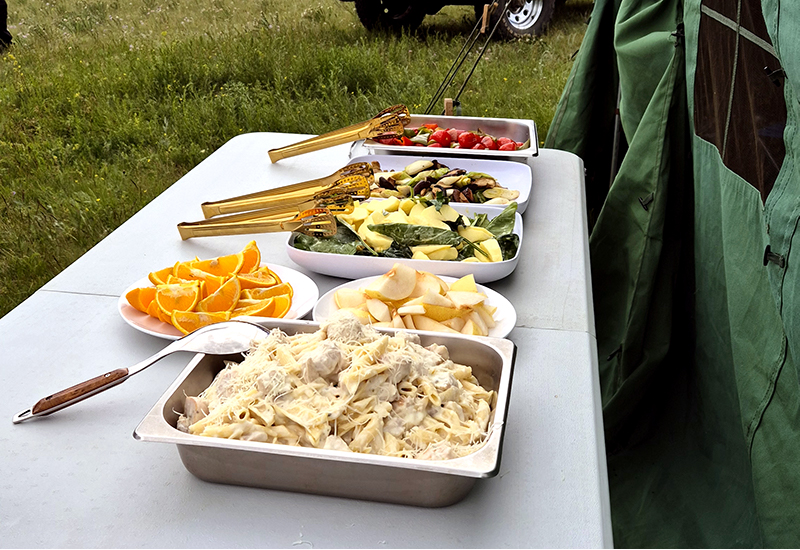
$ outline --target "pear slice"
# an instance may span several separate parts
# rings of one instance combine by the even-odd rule
[[[480,327],[475,323],[474,323],[472,319],[468,319],[465,323],[460,331],[463,334],[472,335],[485,336],[489,334],[482,332]]]
[[[417,330],[452,333],[458,333],[458,332],[437,321],[436,321],[425,316],[416,315],[412,317],[414,325]]]
[[[481,304],[473,309],[479,314],[481,318],[489,329],[496,327],[496,322],[485,304]]]
[[[396,314],[392,317],[392,321],[391,324],[393,328],[401,329],[405,329],[406,327],[404,323],[403,319],[400,315]]]
[[[462,315],[458,317],[455,317],[442,321],[442,324],[452,329],[460,332],[466,323],[465,319]]]
[[[347,308],[357,308],[366,302],[367,298],[365,294],[360,290],[345,288],[337,290],[334,294],[334,300],[338,308],[342,309]]]
[[[381,300],[371,298],[366,300],[367,309],[372,316],[374,318],[379,322],[389,323],[392,319],[389,307]]]
[[[379,277],[370,284],[364,290],[369,297],[385,301],[394,301],[401,300],[408,297],[411,293],[416,285],[417,279],[415,270],[403,264],[396,263],[389,272]]]
[[[457,291],[449,290],[446,297],[450,299],[456,307],[472,308],[486,300],[487,296],[481,293],[475,292]]]
[[[440,282],[442,280],[430,273],[418,271],[417,274],[417,279],[415,287],[409,297],[414,298],[423,296],[428,290],[432,290],[438,293],[443,294]]]
[[[449,289],[450,291],[467,292],[478,292],[476,283],[473,274],[469,274],[451,283]]]
[[[411,330],[416,330],[416,328],[413,321],[412,315],[403,315],[402,318],[406,329]]]
[[[436,306],[453,308],[456,305],[450,299],[442,295],[431,290],[429,290],[422,296],[422,303],[426,305],[436,305]]]
[[[426,311],[425,305],[410,305],[402,306],[397,309],[397,313],[402,316],[419,315],[425,315]]]

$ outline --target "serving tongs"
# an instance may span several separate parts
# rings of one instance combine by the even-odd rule
[[[374,174],[371,164],[364,162],[350,164],[325,177],[268,190],[253,193],[217,201],[203,203],[201,206],[205,219],[222,214],[229,214],[273,207],[279,204],[299,204],[312,199],[317,194],[325,190],[352,184],[359,177],[368,183]],[[369,197],[368,191],[364,199]]]
[[[410,113],[405,105],[395,105],[382,111],[369,120],[317,136],[285,147],[269,150],[270,161],[274,163],[282,159],[362,139],[388,138],[402,136],[405,127],[410,121]]]
[[[177,225],[182,240],[197,237],[231,235],[240,235],[258,233],[283,232],[283,231],[298,232],[317,237],[326,237],[334,235],[337,231],[336,218],[328,208],[313,208],[297,213],[294,217],[289,213],[273,213],[253,218],[253,213],[237,214],[211,220],[204,220],[197,222],[184,222]]]

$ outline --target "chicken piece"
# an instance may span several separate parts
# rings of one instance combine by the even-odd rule
[[[206,416],[208,413],[208,405],[205,400],[198,397],[191,396],[187,396],[184,403],[184,412],[179,418],[177,424],[177,429],[184,432],[188,433],[190,426]]]
[[[330,382],[336,379],[336,375],[347,366],[346,358],[338,346],[333,342],[325,340],[315,348],[305,353],[300,359],[306,381],[310,382],[318,378],[322,378],[327,381]]]
[[[380,335],[375,329],[368,325],[363,325],[352,313],[341,310],[335,313],[321,324],[321,329],[325,331],[329,340],[349,344],[360,344],[371,342],[378,338]]]
[[[427,350],[437,354],[441,357],[443,361],[449,360],[449,351],[447,347],[439,344],[434,343],[424,348]]]

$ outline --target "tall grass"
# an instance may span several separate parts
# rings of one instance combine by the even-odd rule
[[[9,311],[231,137],[244,132],[263,131],[319,133],[365,119],[386,106],[402,102],[421,113],[459,51],[474,22],[471,8],[451,6],[428,18],[415,35],[368,34],[355,17],[353,4],[335,0],[242,2],[238,0],[10,0],[9,23],[16,45],[0,56],[0,317]],[[558,12],[548,35],[536,40],[491,43],[461,98],[464,115],[535,119],[544,137],[583,35],[592,0],[572,0]]]

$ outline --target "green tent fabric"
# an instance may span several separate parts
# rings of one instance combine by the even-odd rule
[[[800,539],[800,359],[800,256],[791,254],[800,218],[800,174],[795,170],[800,154],[800,2],[767,0],[596,0],[591,20],[544,146],[576,152],[586,163],[592,272],[615,545],[621,547],[799,547]],[[615,127],[621,136],[620,161],[614,162]]]

